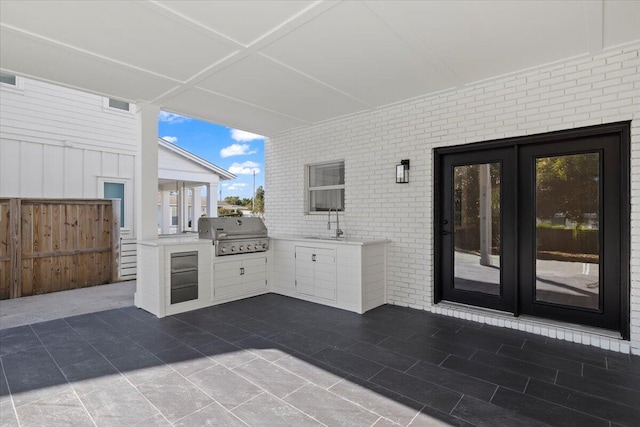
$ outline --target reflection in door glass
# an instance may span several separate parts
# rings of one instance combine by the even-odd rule
[[[536,246],[536,300],[556,304],[593,309],[598,309],[600,288],[599,279],[599,231],[600,157],[599,153],[582,154],[537,158],[536,163]]]
[[[494,295],[500,295],[500,224],[500,163],[454,166],[454,204],[454,289],[477,292]]]

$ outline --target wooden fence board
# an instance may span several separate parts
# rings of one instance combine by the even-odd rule
[[[109,283],[118,281],[118,263],[120,246],[119,225],[119,207],[110,200],[0,199],[0,299],[4,299]]]

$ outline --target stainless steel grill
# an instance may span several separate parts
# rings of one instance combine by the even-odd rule
[[[263,252],[269,250],[269,241],[268,232],[266,227],[261,219],[256,217],[201,217],[198,221],[198,226],[199,238],[212,240],[215,247],[214,251],[216,256],[220,256],[251,253],[258,252]]]

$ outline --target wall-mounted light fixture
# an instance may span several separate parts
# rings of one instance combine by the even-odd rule
[[[401,160],[400,164],[396,165],[396,183],[409,183],[409,176],[410,162],[407,158],[406,160]]]

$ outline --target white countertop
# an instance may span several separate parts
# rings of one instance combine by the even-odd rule
[[[207,239],[199,239],[197,234],[192,235],[183,235],[167,236],[159,237],[156,239],[142,240],[138,242],[143,245],[152,246],[184,245],[191,245],[195,244],[212,245],[212,241]]]
[[[291,235],[271,235],[271,239],[290,240],[308,243],[314,243],[312,242],[347,245],[358,245],[362,246],[365,245],[387,243],[392,242],[388,239],[361,239],[349,238],[349,237],[337,239],[324,236],[313,236]]]

